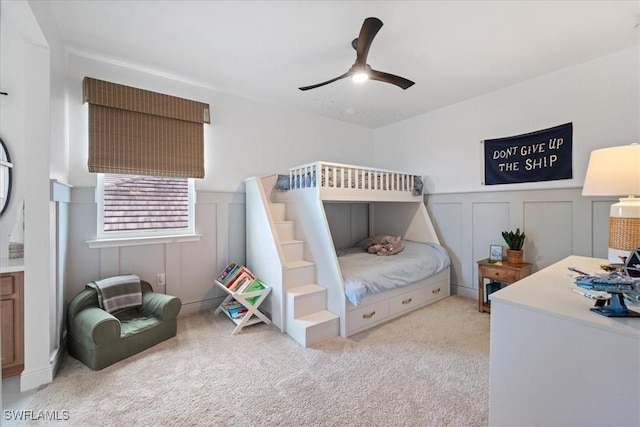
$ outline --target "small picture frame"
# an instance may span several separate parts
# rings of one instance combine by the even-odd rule
[[[504,246],[498,245],[490,245],[489,263],[493,263],[500,262],[502,261],[503,247]]]

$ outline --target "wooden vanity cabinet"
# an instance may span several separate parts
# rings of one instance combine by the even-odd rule
[[[24,368],[24,297],[23,299],[24,276],[24,272],[13,272],[0,274],[0,300],[2,352],[2,378],[8,377],[20,374]]]

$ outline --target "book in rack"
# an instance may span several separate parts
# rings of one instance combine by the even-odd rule
[[[259,310],[260,306],[271,291],[271,287],[265,284],[255,277],[246,266],[231,263],[223,270],[219,273],[214,282],[227,293],[226,297],[216,310],[216,314],[222,312],[237,325],[232,334],[238,333],[243,327],[262,322],[269,324],[271,322],[269,318]]]

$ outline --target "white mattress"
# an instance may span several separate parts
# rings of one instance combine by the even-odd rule
[[[380,256],[367,253],[362,247],[357,247],[339,250],[338,259],[341,268],[345,286],[345,294],[349,301],[356,306],[360,304],[364,296],[378,293],[408,285],[435,275],[450,266],[450,260],[446,251],[442,246],[435,244],[427,244],[410,241],[405,241],[405,248],[401,253],[390,256]]]

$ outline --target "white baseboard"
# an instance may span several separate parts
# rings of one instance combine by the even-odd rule
[[[206,300],[193,302],[189,303],[183,303],[179,316],[183,316],[200,312],[208,310],[214,310],[221,304],[225,297],[219,297]]]
[[[20,391],[22,392],[30,390],[35,389],[41,385],[47,384],[53,381],[54,375],[55,370],[53,365],[48,366],[33,370],[29,370],[25,369],[22,373],[20,377]]]
[[[62,362],[67,355],[66,330],[64,333],[64,337],[62,341],[61,346],[52,353],[51,357],[51,361],[53,369],[53,379],[56,376],[61,366]]]
[[[478,290],[467,287],[455,285],[456,284],[451,284],[451,293],[454,294],[464,297],[473,299],[477,301],[478,299]]]
[[[24,369],[20,376],[20,391],[22,392],[34,389],[42,385],[52,382],[60,367],[66,353],[66,340],[63,340],[62,345],[50,353],[50,365],[38,369],[32,370]]]

